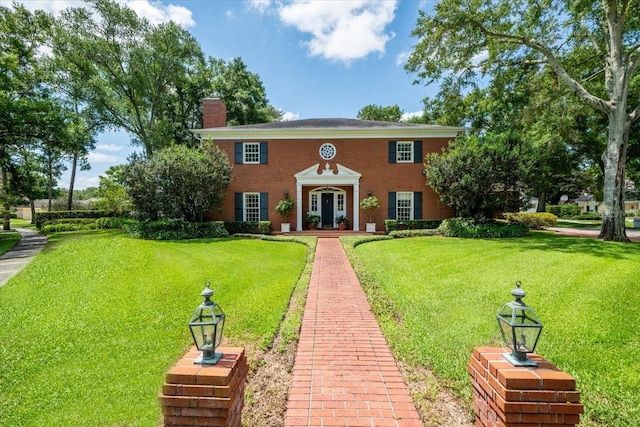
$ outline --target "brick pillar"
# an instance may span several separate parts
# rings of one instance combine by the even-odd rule
[[[226,127],[226,120],[227,112],[225,104],[221,99],[215,98],[205,98],[202,102],[203,128]]]
[[[181,427],[218,426],[241,427],[241,413],[244,403],[244,394],[245,382],[248,372],[248,364],[243,348],[218,348],[217,352],[223,353],[221,360],[215,365],[197,365],[193,362],[200,354],[194,346],[190,351],[177,362],[166,374],[166,381],[162,388],[160,399],[164,421],[162,426],[169,427]]]
[[[537,362],[539,367],[515,367],[501,356],[511,350],[492,347],[482,347],[474,349],[468,365],[468,369],[473,386],[473,403],[477,427],[494,426],[509,427],[522,426],[574,426],[580,423],[580,414],[584,412],[584,408],[580,401],[580,393],[576,389],[576,383],[574,378],[563,372],[540,356],[532,353],[529,358]]]

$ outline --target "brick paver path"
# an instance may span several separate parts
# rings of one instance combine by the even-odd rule
[[[365,295],[340,243],[337,238],[320,238],[318,242],[293,372],[293,381],[290,391],[285,422],[285,426],[386,426],[403,427],[422,426],[419,416],[404,383],[398,368],[366,299]]]

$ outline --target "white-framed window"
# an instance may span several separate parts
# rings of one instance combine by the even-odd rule
[[[343,193],[338,193],[337,196],[337,211],[340,212],[344,212],[345,210],[345,194]]]
[[[310,211],[315,213],[319,212],[318,203],[318,195],[317,193],[313,193],[311,194]]]
[[[243,164],[260,164],[260,143],[243,143]]]
[[[414,161],[413,155],[414,153],[413,145],[413,141],[398,141],[396,145],[396,159],[397,163],[413,163]]]
[[[244,198],[243,209],[244,207],[243,218],[244,221],[260,221],[260,193],[243,193]]]
[[[396,192],[396,220],[413,220],[413,192]]]

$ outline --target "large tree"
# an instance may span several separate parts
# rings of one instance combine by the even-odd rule
[[[43,51],[52,23],[52,18],[40,10],[33,14],[19,4],[12,9],[0,7],[0,202],[4,214],[3,229],[8,230],[10,226],[9,203],[21,195],[19,189],[25,187],[18,180],[26,175],[20,172],[21,154],[24,150],[36,150],[56,145],[64,139],[68,116],[56,98],[52,96],[47,80],[48,74],[42,65]]]
[[[558,0],[536,1],[532,0],[506,1],[482,0],[444,0],[436,5],[434,15],[421,12],[413,35],[419,39],[406,69],[417,74],[420,79],[432,81],[445,75],[469,78],[478,71],[536,63],[550,68],[565,85],[583,102],[606,116],[608,132],[606,148],[602,155],[604,170],[604,202],[605,208],[600,236],[605,240],[628,241],[625,231],[624,209],[625,167],[631,125],[640,118],[640,104],[637,99],[629,99],[629,90],[637,76],[640,59],[640,6],[638,2],[605,0],[598,2],[570,2]],[[568,52],[581,52],[582,62],[576,62]]]
[[[152,155],[154,150],[169,146],[178,138],[190,137],[184,128],[193,124],[191,120],[201,100],[206,95],[206,88],[195,89],[204,80],[196,77],[206,69],[204,57],[199,45],[193,36],[173,22],[153,25],[127,7],[110,0],[90,0],[97,17],[93,16],[90,10],[83,8],[68,9],[60,16],[54,41],[54,52],[74,80],[83,82],[87,90],[88,102],[97,110],[104,122],[118,128],[125,129],[133,138],[133,142],[142,146],[147,155]]]

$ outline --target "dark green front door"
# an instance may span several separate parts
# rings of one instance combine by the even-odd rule
[[[334,210],[334,193],[322,193],[321,201],[322,207],[321,215],[322,217],[322,227],[333,227],[334,217],[333,218]]]

